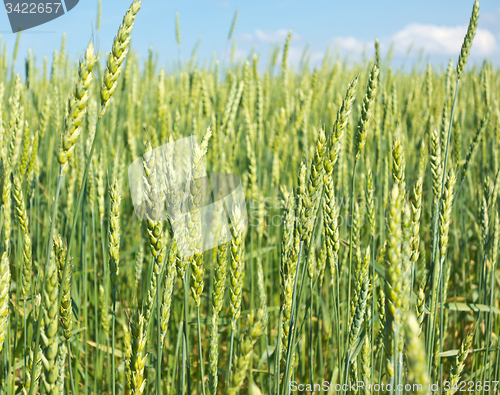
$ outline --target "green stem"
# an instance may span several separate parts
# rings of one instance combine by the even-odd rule
[[[313,280],[311,277],[310,282],[310,291],[311,295],[310,300],[309,323],[310,327],[309,328],[309,340],[310,364],[311,378],[310,376],[311,383],[314,389],[314,371],[313,348]]]
[[[23,333],[24,339],[24,345],[23,343],[24,349],[24,365],[23,382],[26,382],[26,378],[27,360],[26,349],[27,351],[27,337],[26,318],[26,298],[24,298],[23,301],[23,311],[24,335]]]
[[[161,357],[162,349],[161,340],[160,307],[160,303],[161,281],[163,276],[161,272],[157,282],[156,300],[157,314],[157,357],[156,392],[157,395],[161,395]]]
[[[278,319],[278,327],[276,341],[276,345],[275,366],[276,368],[272,392],[269,393],[275,395],[280,394],[280,389],[279,385],[280,381],[280,365],[281,353],[282,321],[282,315],[283,311],[281,307],[280,308]]]
[[[372,246],[371,250],[372,270],[372,303],[371,326],[371,368],[370,377],[373,378],[374,376],[374,361],[375,339],[375,292],[376,288],[375,283],[375,236],[373,233],[371,242]],[[412,293],[410,293],[410,301],[411,297]],[[371,323],[366,323],[369,325]]]
[[[350,207],[350,222],[348,217],[347,224],[349,228],[349,261],[348,282],[347,299],[346,318],[346,322],[349,322],[349,311],[351,291],[352,271],[352,249],[353,237],[352,226],[354,219],[354,203],[355,181],[355,174],[358,160],[356,158],[354,161],[352,177]],[[346,332],[345,344],[348,344],[348,330]],[[349,368],[349,360],[346,365],[347,371]],[[348,371],[345,374],[347,379]],[[345,376],[342,373],[341,377]]]
[[[102,261],[103,263],[103,278],[105,291],[104,294],[104,308],[107,313],[108,311],[108,297],[109,279],[107,275],[106,264],[106,255],[105,238],[104,225],[102,220],[100,221],[101,235]],[[101,353],[101,366],[105,365],[104,364],[104,354],[108,359],[108,352],[104,353]],[[108,379],[111,376],[109,360],[107,364],[107,375]],[[106,345],[109,351],[109,336],[105,336]],[[103,387],[106,382],[104,375],[103,374]]]
[[[116,305],[116,285],[113,285],[113,303],[112,324],[112,394],[115,395],[115,327],[116,309],[115,311]]]
[[[187,376],[187,384],[188,394],[191,394],[191,387],[189,355],[189,345],[188,322],[187,323],[188,315],[188,292],[189,294],[188,285],[188,273],[186,269],[183,279],[184,302],[183,311],[184,318],[183,321],[183,333],[184,337],[183,346],[183,361],[182,384],[182,393],[185,394],[185,386],[186,374]]]
[[[96,356],[95,361],[100,361],[100,348],[99,333],[98,316],[97,312],[98,310],[98,306],[97,275],[97,269],[96,246],[96,238],[95,221],[94,208],[92,205],[91,210],[92,223],[93,257],[94,286],[94,299],[95,319],[94,323],[95,327],[96,351]],[[98,362],[96,368],[94,380],[94,392],[97,393],[97,379],[100,375],[101,366]]]
[[[85,254],[86,234],[85,218],[84,214],[85,206],[85,196],[82,203],[81,212],[82,217],[81,226],[81,239],[82,237],[81,246],[82,274],[83,274],[83,311],[84,327],[88,329],[88,298],[87,289],[88,287],[87,283],[88,277],[87,266],[87,262]],[[85,330],[83,334],[84,344],[84,365],[85,369],[84,376],[84,389],[85,395],[89,394],[88,393],[88,347],[87,343],[88,337],[88,330]]]
[[[227,394],[229,389],[230,378],[231,368],[232,359],[234,344],[234,339],[235,331],[233,328],[236,324],[233,319],[231,324],[230,345],[229,355],[227,371],[226,372],[226,381],[225,394]]]
[[[176,393],[180,393],[180,389],[179,386],[180,380],[176,380],[177,376],[178,363],[179,351],[179,346],[182,340],[182,334],[183,324],[179,325],[175,350],[173,369],[173,375],[172,373],[173,380],[172,387],[176,386]]]
[[[201,375],[202,391],[203,395],[205,395],[204,371],[203,354],[202,349],[201,334],[200,313],[200,309],[198,305],[197,308],[197,317],[198,337],[198,344],[200,363],[200,367],[201,367],[200,371]]]
[[[338,305],[336,293],[336,288],[334,284],[332,284],[332,294],[333,312],[331,325],[332,327],[332,339],[333,337],[333,332],[335,327],[337,328],[335,329],[337,340],[337,366],[340,366],[340,346],[341,342],[340,337],[340,331],[339,324],[340,326],[339,318]],[[332,344],[332,366],[335,359],[334,354],[334,348]],[[338,273],[337,275],[337,284],[338,282]]]
[[[68,358],[68,365],[69,375],[72,393],[73,395],[77,395],[77,393],[75,389],[75,385],[72,371],[71,360],[71,345],[69,340],[67,340]]]

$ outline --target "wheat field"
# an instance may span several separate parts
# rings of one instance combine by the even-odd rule
[[[487,60],[480,64],[466,64],[479,19],[479,5],[476,0],[461,50],[445,69],[417,64],[408,69],[391,69],[391,52],[383,59],[375,39],[375,57],[351,64],[328,51],[319,67],[311,67],[306,56],[298,67],[289,66],[288,53],[291,36],[273,51],[266,66],[255,52],[241,62],[230,55],[201,65],[194,56],[163,70],[152,53],[142,65],[130,44],[135,19],[140,17],[141,0],[132,1],[108,53],[96,53],[92,40],[76,62],[65,50],[64,37],[60,49],[39,68],[29,52],[22,77],[14,69],[17,52],[0,51],[1,256],[0,263],[0,385],[4,394],[266,394],[315,393],[390,394],[475,392],[498,393],[500,362],[499,250],[500,222],[498,195],[500,184],[500,70]],[[194,226],[199,222],[200,169],[239,176],[246,203],[225,214],[234,219],[228,230],[210,229],[223,242],[217,247],[184,256],[175,217],[159,218],[153,215],[157,205],[181,203],[158,190],[158,179],[171,172],[175,161],[172,151],[161,169],[155,162],[154,149],[192,135],[198,144],[193,149],[188,191],[192,221],[187,228],[194,243],[201,242]],[[140,157],[146,209],[145,219],[137,215],[129,186],[128,166]],[[176,40],[181,48],[179,19],[176,15]],[[236,13],[227,39],[229,45],[236,21]]]

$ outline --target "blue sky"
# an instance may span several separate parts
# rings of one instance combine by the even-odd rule
[[[175,12],[179,12],[180,18],[183,59],[188,58],[197,39],[202,38],[198,59],[209,60],[215,50],[220,58],[226,49],[228,32],[235,9],[239,9],[239,15],[233,38],[237,40],[237,58],[245,58],[253,47],[266,58],[273,43],[282,45],[289,29],[293,31],[290,58],[292,64],[297,64],[304,48],[308,44],[312,64],[319,63],[329,45],[336,46],[343,55],[359,58],[365,49],[369,56],[373,51],[373,41],[376,36],[380,39],[383,56],[393,41],[395,45],[394,62],[401,62],[407,52],[408,47],[413,44],[408,61],[417,60],[419,49],[423,47],[425,59],[435,64],[445,64],[450,57],[457,58],[472,8],[472,1],[458,0],[382,1],[364,0],[340,1],[334,0],[310,1],[284,0],[222,1],[205,0],[189,1],[144,0],[133,33],[133,46],[142,58],[146,58],[151,45],[159,55],[160,65],[166,65],[177,59],[177,48],[175,38]],[[92,34],[96,19],[97,0],[80,0],[79,4],[69,13],[49,23],[22,33],[18,64],[21,69],[28,49],[33,48],[39,62],[45,56],[51,57],[54,50],[60,47],[61,36],[65,32],[67,36],[67,49],[75,58],[81,54]],[[471,53],[472,60],[479,63],[486,57],[500,64],[500,2],[496,0],[482,0],[478,31]],[[103,0],[101,29],[96,39],[102,53],[109,51],[114,35],[129,4],[127,0]],[[10,32],[6,13],[0,7],[0,29],[3,45],[7,42],[9,53],[12,53],[16,36]]]

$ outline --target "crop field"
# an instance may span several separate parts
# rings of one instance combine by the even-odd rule
[[[291,394],[295,393],[410,394],[498,393],[500,370],[500,272],[497,267],[500,238],[499,190],[500,186],[500,70],[487,60],[480,64],[467,63],[479,19],[479,4],[475,1],[462,48],[444,69],[420,64],[398,70],[391,68],[391,55],[381,57],[377,39],[374,57],[350,64],[329,51],[316,69],[304,58],[298,68],[288,62],[291,34],[264,65],[254,53],[241,62],[230,55],[201,64],[193,57],[162,70],[152,52],[143,64],[131,44],[135,19],[141,17],[141,0],[133,0],[112,43],[101,43],[99,54],[91,40],[76,63],[63,44],[40,68],[28,52],[23,76],[13,66],[17,56],[0,49],[0,390],[2,394]],[[210,174],[215,197],[214,174],[230,177],[237,182],[218,202],[224,227],[204,222],[206,209],[205,174]],[[191,141],[188,152],[180,153],[180,141]],[[133,162],[139,176],[133,183]],[[181,39],[177,20],[178,46]]]

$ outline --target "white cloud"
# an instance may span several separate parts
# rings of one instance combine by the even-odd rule
[[[389,36],[380,37],[380,45],[383,56],[392,44],[394,47],[395,55],[406,56],[410,47],[414,49],[413,54],[422,49],[426,55],[435,56],[458,56],[465,35],[467,30],[467,26],[441,26],[412,23],[407,25],[402,29]],[[477,29],[471,51],[471,57],[484,57],[497,56],[500,52],[500,36],[494,37],[495,29],[489,29],[481,28]],[[369,40],[358,38],[354,36],[340,36],[332,39],[331,43],[339,49],[342,55],[352,55],[356,58],[366,55],[372,56],[374,49],[374,38]],[[264,43],[271,43],[283,45],[289,33],[288,29],[280,29],[272,31],[257,29],[252,33],[241,34],[239,37],[246,45],[251,44],[258,47]],[[308,40],[293,32],[292,37],[292,43],[289,49],[289,58],[290,64],[298,65],[302,56],[304,48],[302,42]],[[321,62],[326,52],[313,50],[307,52],[312,64],[317,64]],[[237,54],[241,60],[247,56],[246,51],[242,51]],[[496,13],[490,14],[490,19],[494,17]]]
[[[380,44],[383,51],[387,50],[393,43],[396,55],[405,55],[410,47],[418,50],[422,49],[428,55],[435,55],[454,56],[459,54],[463,40],[467,30],[467,26],[458,26],[454,27],[418,24],[419,23],[412,23],[390,36],[380,38]],[[491,31],[479,28],[476,32],[471,51],[471,57],[477,56],[481,57],[490,56],[496,54],[500,49],[495,36]],[[368,54],[373,52],[373,40],[368,41],[351,36],[333,38],[333,42],[342,52],[357,55],[361,55],[365,50]]]
[[[244,33],[239,36],[243,41],[252,41],[253,39],[253,35],[248,33]]]
[[[295,66],[299,64],[301,60],[304,53],[304,47],[290,46],[288,53],[288,59],[290,64]],[[309,57],[311,64],[316,64],[323,60],[325,53],[324,51],[308,50],[306,54],[306,58]]]
[[[277,43],[284,43],[290,31],[286,29],[280,29],[273,31],[264,31],[260,29],[256,29],[253,34],[247,33],[243,34],[240,36],[243,40],[248,41],[262,42]],[[297,34],[292,32],[292,41],[300,40],[301,36]]]
[[[344,50],[348,52],[361,53],[367,46],[371,46],[373,43],[358,39],[352,36],[346,37],[338,37],[333,40],[336,45],[338,45],[339,49]]]
[[[405,53],[409,46],[413,44],[414,48],[422,48],[427,54],[436,55],[455,55],[459,53],[463,40],[467,30],[467,26],[445,27],[447,26],[426,25],[413,23],[408,25],[403,29],[397,32],[391,37],[390,41],[394,43],[395,51],[401,54]],[[471,52],[472,55],[481,56],[488,56],[495,52],[497,46],[495,37],[490,31],[483,29],[477,29]]]
[[[500,23],[500,7],[490,13],[486,13],[480,16],[485,23],[491,24],[495,24]]]
[[[299,65],[303,55],[304,51],[304,47],[291,45],[288,52],[288,60],[289,64],[295,67]],[[306,54],[310,61],[310,64],[315,65],[321,63],[325,55],[325,51],[308,50]],[[247,60],[249,55],[250,51],[243,49],[238,48],[235,53],[235,61],[243,61]],[[278,64],[281,64],[282,58],[282,52],[280,52],[278,58]]]
[[[218,5],[223,8],[226,8],[227,9],[231,8],[231,4],[229,2],[225,1],[216,3]]]
[[[235,62],[242,61],[246,60],[248,56],[248,52],[240,49],[236,49],[235,56]]]
[[[255,34],[255,38],[260,41],[269,42],[280,42],[285,40],[289,32],[285,29],[280,29],[276,31],[268,32],[263,31],[259,29],[256,29]]]

